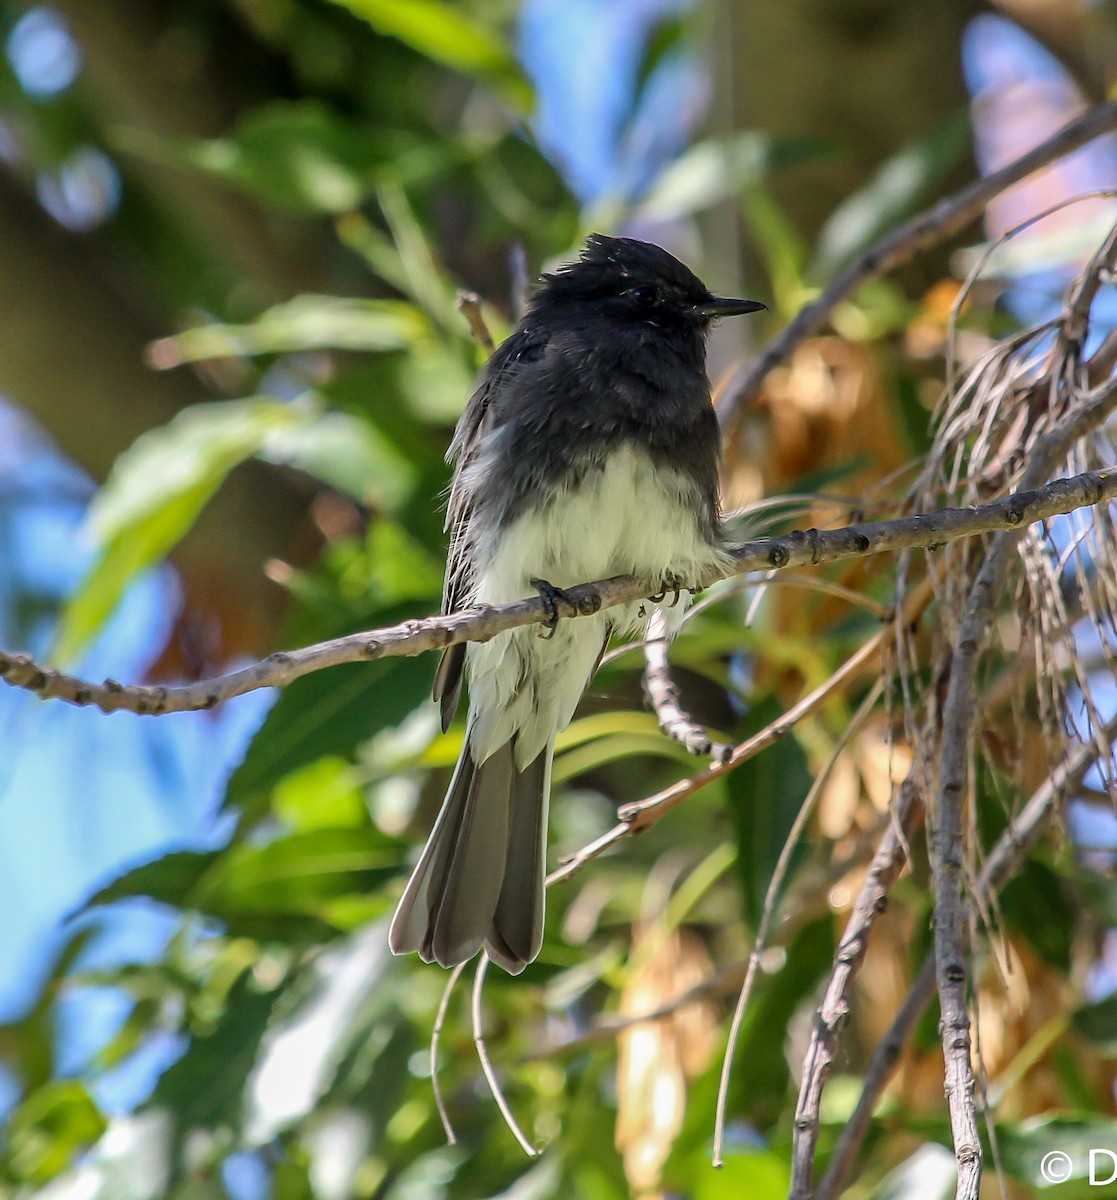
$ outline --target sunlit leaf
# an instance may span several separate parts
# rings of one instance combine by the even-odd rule
[[[421,54],[452,69],[485,79],[499,86],[505,98],[521,109],[531,107],[532,90],[506,43],[492,30],[473,19],[458,5],[452,5],[439,0],[332,0],[370,23],[379,33],[397,38]]]
[[[165,426],[144,434],[115,462],[111,475],[91,505],[86,528],[97,549],[97,556],[62,615],[54,649],[55,660],[70,661],[84,648],[112,613],[130,583],[145,570],[164,558],[190,529],[203,508],[233,468],[261,448],[273,432],[311,421],[312,410],[265,397],[191,406]]]
[[[417,471],[369,421],[349,413],[327,412],[311,423],[279,431],[269,438],[260,455],[267,461],[298,468],[372,508],[395,511],[411,496],[417,477]]]
[[[34,1090],[6,1120],[7,1168],[18,1180],[44,1184],[66,1168],[75,1156],[93,1144],[106,1128],[106,1121],[83,1084],[76,1080],[53,1080]]]
[[[327,755],[287,774],[275,787],[272,798],[272,807],[279,819],[294,830],[305,831],[322,828],[351,828],[361,825],[367,817],[354,765],[339,756]]]
[[[406,349],[433,335],[430,322],[414,306],[400,301],[355,299],[304,294],[291,301],[270,308],[251,323],[238,325],[205,325],[192,328],[153,344],[151,355],[157,366],[168,367],[209,359],[295,352],[313,349],[343,349],[373,353]]]
[[[746,1195],[752,1200],[783,1200],[787,1196],[790,1173],[789,1163],[774,1152],[758,1148],[754,1150],[733,1149],[725,1154],[723,1167],[716,1168],[711,1165],[709,1152],[704,1149],[696,1154],[692,1161],[693,1196],[698,1200],[733,1200]]]

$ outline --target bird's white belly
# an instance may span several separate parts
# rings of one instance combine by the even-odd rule
[[[559,589],[626,573],[658,581],[670,572],[692,584],[705,583],[716,572],[724,556],[704,538],[694,506],[697,498],[685,478],[656,467],[641,450],[624,445],[598,470],[542,508],[525,514],[477,548],[482,568],[475,577],[474,601],[488,605],[507,602],[533,594],[532,579],[544,579]],[[594,669],[610,628],[631,628],[640,623],[638,603],[559,623],[552,638],[542,639],[536,626],[512,631],[488,643],[471,645],[468,652],[474,751],[482,760],[515,734],[520,764],[529,763],[553,735],[568,723]]]

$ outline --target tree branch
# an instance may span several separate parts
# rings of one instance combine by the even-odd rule
[[[667,626],[662,612],[658,611],[651,618],[643,647],[645,666],[643,680],[645,692],[655,714],[661,731],[668,737],[684,746],[689,753],[696,756],[710,756],[716,762],[725,763],[733,753],[730,745],[712,741],[705,729],[686,712],[680,703],[678,689],[671,674],[667,645]]]
[[[207,709],[236,696],[268,686],[284,686],[303,676],[331,666],[394,656],[409,656],[467,641],[484,642],[508,630],[540,622],[548,616],[539,596],[497,606],[484,606],[356,634],[288,652],[281,652],[229,674],[182,686],[126,686],[112,679],[97,684],[37,663],[28,655],[0,650],[0,676],[10,685],[33,691],[44,699],[60,699],[79,706],[91,705],[106,713],[124,710],[144,716]],[[1006,529],[1022,529],[1029,524],[1117,498],[1117,468],[1105,468],[1011,494],[986,505],[930,513],[824,531],[813,529],[746,543],[734,549],[730,575],[839,561],[905,548],[937,549],[954,540]],[[564,617],[586,615],[649,595],[661,582],[620,576],[567,589],[572,604],[560,606]],[[1117,383],[1106,390],[1117,396]]]
[[[870,932],[877,917],[886,910],[889,892],[907,861],[907,846],[923,813],[923,802],[915,781],[916,766],[904,782],[890,821],[871,862],[836,951],[829,979],[817,1013],[805,1061],[793,1128],[792,1173],[789,1195],[792,1200],[807,1200],[812,1194],[812,1173],[820,1123],[821,1095],[833,1064],[841,1031],[848,1022],[852,987],[865,958]]]
[[[836,305],[866,283],[911,260],[916,255],[963,229],[982,212],[991,199],[1027,176],[1107,132],[1117,127],[1117,100],[1093,108],[1029,152],[989,176],[976,181],[909,220],[841,272],[818,298],[809,304],[752,359],[737,369],[725,384],[718,399],[718,412],[723,428],[731,422],[739,408],[754,398],[768,372],[785,358],[798,343],[822,329]]]

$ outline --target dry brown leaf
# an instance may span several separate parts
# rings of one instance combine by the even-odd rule
[[[688,1081],[707,1067],[718,1042],[717,1010],[710,1000],[696,1000],[662,1018],[633,1025],[619,1034],[617,1077],[618,1107],[615,1142],[622,1155],[626,1177],[635,1197],[658,1197],[662,1169],[684,1119]],[[633,956],[638,962],[654,940],[658,942],[643,967],[632,973],[620,996],[620,1016],[633,1017],[663,1008],[711,976],[713,968],[702,940],[689,930],[674,930],[665,937],[654,924],[633,930]]]

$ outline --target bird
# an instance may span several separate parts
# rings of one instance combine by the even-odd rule
[[[728,555],[719,499],[720,437],[706,371],[706,336],[716,319],[765,309],[761,302],[716,297],[678,258],[651,242],[594,233],[576,259],[543,276],[514,331],[491,356],[460,419],[446,458],[454,466],[446,517],[449,544],[442,612],[508,602],[539,592],[546,606],[547,623],[503,632],[486,643],[455,644],[444,650],[433,687],[446,732],[467,683],[469,702],[463,747],[435,824],[400,900],[389,930],[389,949],[451,968],[481,951],[513,975],[535,960],[542,946],[549,795],[555,735],[570,722],[613,634],[638,629],[650,609],[635,603],[560,621],[557,603],[573,585],[622,574],[661,582],[663,592],[702,586],[727,573]]]

